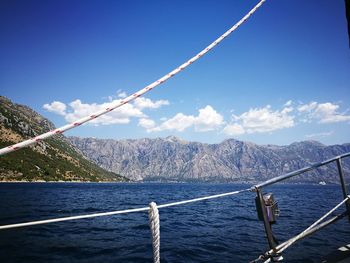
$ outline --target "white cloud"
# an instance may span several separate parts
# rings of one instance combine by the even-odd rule
[[[95,119],[89,122],[92,124],[99,125],[126,124],[130,122],[130,118],[143,118],[147,117],[142,111],[142,109],[149,108],[155,109],[167,104],[169,102],[162,100],[154,102],[149,99],[142,99],[141,102],[142,106],[140,106],[140,100],[137,107],[134,103],[129,103]],[[100,104],[94,103],[90,104],[88,103],[84,103],[78,99],[69,103],[69,110],[63,102],[55,101],[50,104],[46,104],[42,107],[47,110],[63,116],[67,122],[73,122],[77,120],[95,113],[106,109],[119,102],[121,100],[112,100],[112,101]]]
[[[340,106],[339,105],[328,102],[324,103],[310,102],[309,104],[305,104],[298,107],[298,111],[303,114],[305,114],[304,118],[304,122],[310,122],[314,120],[316,120],[320,123],[330,123],[343,122],[350,121],[350,115],[346,115],[345,113],[339,113],[338,110]]]
[[[198,110],[198,115],[186,115],[180,112],[170,118],[162,117],[158,126],[155,121],[149,118],[143,111],[147,109],[158,109],[163,106],[170,104],[168,100],[161,100],[153,101],[148,98],[137,98],[132,102],[124,105],[114,110],[91,121],[91,124],[96,125],[126,124],[130,122],[132,118],[138,118],[138,126],[143,127],[147,132],[166,131],[175,131],[182,132],[188,128],[192,128],[197,132],[204,132],[216,130],[223,127],[222,133],[231,136],[237,136],[245,134],[264,133],[272,132],[276,130],[294,127],[295,125],[305,122],[331,123],[344,122],[350,122],[350,116],[345,112],[340,112],[340,105],[330,102],[320,103],[313,101],[307,104],[297,103],[290,100],[285,103],[281,109],[273,110],[270,105],[259,108],[252,108],[245,112],[231,116],[231,121],[227,124],[222,115],[215,110],[212,106],[208,105]],[[78,99],[67,104],[57,101],[42,105],[44,109],[62,116],[69,122],[73,122],[77,120],[108,108],[122,100],[109,97],[107,102],[99,104],[95,103],[84,103]],[[322,132],[321,133],[309,134],[305,136],[308,138],[330,136],[332,132]],[[117,94],[119,98],[126,96],[126,93],[119,90]]]
[[[339,113],[337,111],[339,107],[340,106],[335,104],[329,103],[322,103],[324,104],[319,104],[316,110],[315,111],[316,117],[317,115],[320,119],[320,123],[332,123],[337,122],[350,121],[350,115],[347,115]]]
[[[288,107],[292,105],[293,103],[293,101],[292,100],[288,100],[284,105],[286,107]]]
[[[66,113],[66,105],[64,103],[57,101],[55,101],[50,104],[45,104],[44,103],[43,108],[51,112],[64,116]]]
[[[148,118],[141,118],[140,120],[139,118],[139,122],[138,125],[144,128],[148,131],[151,131],[155,126],[156,125],[154,121]]]
[[[214,130],[221,126],[224,122],[223,116],[218,113],[208,104],[205,108],[199,109],[199,113],[198,116],[186,115],[182,113],[178,113],[172,118],[166,120],[158,126],[146,130],[149,131],[155,131],[172,130],[181,132],[188,128],[193,127],[196,131],[201,132],[209,131]]]
[[[126,124],[130,122],[130,118],[133,117],[140,118],[145,116],[140,110],[136,108],[131,104],[126,104],[120,107],[109,113],[93,120],[89,123],[96,125],[101,125],[122,124]],[[115,100],[110,103],[105,103],[99,104],[93,103],[91,104],[83,103],[79,100],[75,100],[69,104],[72,111],[66,114],[65,118],[68,122],[72,122],[81,118],[88,116],[97,112],[106,109],[118,101]]]
[[[281,112],[282,114],[286,114],[291,112],[295,109],[292,107],[287,107],[283,108]]]
[[[169,105],[169,101],[165,100],[159,100],[154,102],[150,99],[148,98],[138,97],[140,98],[136,98],[134,102],[135,107],[141,110],[147,108],[151,109],[155,109],[159,108],[164,105]]]
[[[237,116],[238,115],[232,115],[232,122],[225,127],[223,131],[226,135],[236,136],[248,133],[248,134],[257,133],[271,132],[275,130],[294,127],[296,123],[311,122],[316,121],[319,123],[332,123],[350,121],[350,115],[346,115],[345,113],[339,113],[340,106],[336,104],[328,102],[324,103],[318,103],[314,101],[307,104],[299,104],[296,109],[292,106],[293,102],[290,100],[284,104],[284,109],[273,111],[269,105],[262,108],[254,108]],[[333,134],[331,133],[318,133],[316,134],[311,134],[307,135],[308,138],[326,136]]]
[[[119,90],[117,92],[117,97],[120,98],[126,98],[127,97],[127,93],[123,91]]]
[[[282,109],[281,111],[272,111],[269,105],[259,109],[260,108],[251,109],[247,112],[246,112],[239,116],[243,126],[248,133],[265,132],[269,132],[280,129],[285,128],[294,127],[294,116],[288,115],[289,110]]]
[[[302,104],[302,105],[298,107],[298,111],[301,112],[310,112],[314,110],[317,106],[317,102],[311,102],[308,104]]]
[[[254,108],[238,116],[233,116],[234,123],[227,125],[223,130],[224,133],[228,135],[241,135],[247,133],[249,134],[256,133],[272,132],[272,131],[280,129],[293,127],[295,124],[294,120],[295,116],[288,114],[295,110],[291,107],[286,107],[281,110],[277,110],[275,111],[271,110],[271,106],[268,105],[262,108]]]
[[[241,135],[245,133],[245,129],[239,124],[235,123],[233,124],[227,125],[223,130],[223,132],[227,135],[232,136],[236,136]]]
[[[334,131],[331,131],[327,132],[322,132],[318,133],[310,134],[305,135],[306,138],[322,138],[330,136],[334,134]]]
[[[169,119],[164,122],[159,126],[152,128],[154,129],[149,129],[149,131],[158,131],[169,130],[173,130],[181,132],[190,127],[193,126],[195,119],[195,117],[191,115],[188,116],[183,114],[184,113],[177,113],[173,118]]]
[[[218,113],[209,105],[206,106],[206,107],[199,110],[199,116],[195,118],[194,122],[195,130],[197,131],[201,131],[201,132],[214,130],[218,127],[223,124],[224,121],[223,116]]]

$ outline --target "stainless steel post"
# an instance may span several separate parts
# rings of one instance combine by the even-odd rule
[[[275,250],[277,245],[274,239],[271,226],[268,218],[265,204],[262,193],[260,189],[256,188],[257,195],[260,203],[262,215],[263,215],[263,220],[266,233],[269,245],[271,249]]]
[[[344,176],[342,167],[341,158],[338,158],[336,161],[339,175],[342,188],[344,200],[348,196],[347,189]],[[349,220],[350,222],[350,200],[347,200],[345,204],[346,204],[346,208],[348,213]]]

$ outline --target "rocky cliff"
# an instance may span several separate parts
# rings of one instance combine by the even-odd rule
[[[52,138],[41,142],[33,146],[18,150],[0,157],[0,181],[100,181],[121,181],[125,179],[115,173],[106,171],[87,159],[77,151],[63,135],[57,135]],[[23,105],[15,104],[5,97],[0,96],[0,148],[13,144],[48,131],[54,129],[54,125],[49,121],[28,107]]]
[[[69,137],[70,142],[83,152],[85,156],[107,170],[119,173],[133,180],[191,181],[246,182],[258,182],[292,171],[305,167],[313,163],[322,161],[350,151],[350,144],[326,146],[318,142],[312,141],[297,142],[287,146],[262,145],[230,139],[218,144],[207,144],[195,142],[187,142],[175,137],[151,139],[127,140],[111,140],[88,138]],[[294,182],[318,182],[322,180],[329,182],[339,182],[335,163],[302,175],[292,180]],[[343,161],[346,174],[350,173],[350,157]]]

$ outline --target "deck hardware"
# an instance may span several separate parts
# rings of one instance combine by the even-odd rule
[[[348,193],[346,184],[343,172],[341,158],[337,158],[339,159],[336,159],[337,166],[339,175],[342,188],[343,196],[345,199],[348,195]],[[346,209],[348,213],[349,220],[350,222],[350,202],[349,200],[344,204],[346,205]]]
[[[272,228],[272,224],[275,223],[279,213],[277,202],[276,202],[272,193],[263,194],[259,188],[256,188],[257,197],[255,198],[256,203],[256,207],[258,215],[259,220],[263,221],[264,223],[265,230],[268,241],[270,247],[273,251],[277,252],[276,247],[278,244],[278,242],[273,234]],[[277,262],[282,260],[284,258],[280,254],[275,253],[270,256],[272,262]]]

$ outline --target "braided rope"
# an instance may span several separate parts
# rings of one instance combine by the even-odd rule
[[[266,0],[260,0],[260,2],[253,8],[242,18],[238,22],[222,35],[208,46],[189,60],[154,82],[124,99],[116,101],[116,102],[105,109],[101,110],[90,115],[82,118],[76,121],[45,133],[30,139],[0,149],[0,156],[5,154],[36,143],[40,141],[74,128],[99,117],[119,107],[124,105],[148,92],[159,85],[163,83],[183,70],[207,53],[216,46],[248,19]]]
[[[155,202],[151,202],[149,205],[150,209],[149,210],[149,223],[151,231],[152,237],[153,257],[154,263],[160,263],[160,229],[159,216],[159,212],[157,206]]]

